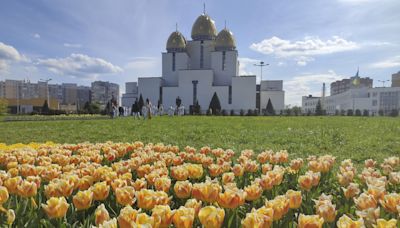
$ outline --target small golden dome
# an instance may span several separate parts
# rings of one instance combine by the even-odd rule
[[[236,49],[236,43],[233,35],[232,32],[225,28],[219,32],[216,38],[216,41],[215,48],[217,51],[220,50],[232,50]]]
[[[195,40],[214,40],[217,35],[217,32],[214,21],[206,14],[201,14],[196,20],[192,28],[191,35],[192,39]]]
[[[176,31],[172,33],[171,34],[168,39],[167,43],[166,48],[168,52],[181,52],[186,50],[186,40],[184,37],[180,32]]]

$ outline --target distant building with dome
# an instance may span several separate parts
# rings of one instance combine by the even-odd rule
[[[239,68],[238,53],[234,36],[226,27],[218,33],[214,22],[207,14],[203,13],[196,20],[192,28],[191,35],[192,40],[187,40],[182,33],[177,30],[171,33],[166,44],[166,52],[162,53],[162,77],[139,77],[135,90],[137,95],[129,94],[129,90],[122,98],[122,104],[128,108],[140,94],[145,101],[147,98],[155,105],[162,104],[165,109],[176,106],[176,100],[179,96],[187,113],[191,106],[198,103],[202,112],[206,112],[209,108],[210,102],[214,94],[218,96],[222,110],[229,112],[232,110],[237,114],[242,110],[256,110],[256,87],[256,75],[239,76]],[[275,110],[283,109],[284,104],[284,93],[282,90],[282,81],[274,81],[281,93],[276,96],[277,89],[273,91],[273,103]],[[266,108],[268,97],[265,97],[262,108]],[[257,92],[263,95],[268,96],[268,94],[263,93]]]

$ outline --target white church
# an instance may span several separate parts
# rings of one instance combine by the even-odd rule
[[[270,98],[276,113],[284,108],[284,93],[281,80],[271,81],[262,81],[261,86],[256,84],[256,75],[239,76],[239,69],[238,52],[233,34],[226,27],[218,33],[214,22],[207,14],[203,13],[196,20],[192,28],[191,35],[192,40],[186,40],[183,34],[178,31],[171,32],[166,44],[166,52],[162,52],[162,77],[139,77],[137,82],[126,82],[126,93],[122,95],[122,105],[129,108],[141,95],[144,100],[148,99],[155,105],[162,104],[165,109],[176,106],[176,98],[180,98],[187,113],[191,105],[199,104],[202,113],[209,109],[210,102],[215,92],[220,100],[221,109],[228,113],[232,110],[237,114],[242,110],[254,110],[259,108],[259,103],[264,110]]]

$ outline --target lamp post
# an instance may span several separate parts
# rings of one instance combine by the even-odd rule
[[[254,66],[256,66],[260,67],[260,83],[259,98],[259,111],[260,115],[262,111],[261,104],[261,88],[262,78],[263,68],[264,66],[268,66],[270,64],[266,63],[265,63],[262,61],[261,60],[259,64],[254,64]]]
[[[391,81],[389,80],[379,80],[377,81],[382,82],[382,86],[385,87],[385,82]]]
[[[49,91],[48,82],[52,80],[51,78],[46,78],[48,79],[41,79],[39,80],[46,83],[46,86],[47,100],[47,102],[50,109]]]

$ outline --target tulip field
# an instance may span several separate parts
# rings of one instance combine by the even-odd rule
[[[322,227],[359,227],[400,228],[400,137],[398,120],[379,118],[309,118],[279,118],[191,117],[179,119],[163,117],[149,121],[126,119],[115,120],[67,121],[53,121],[40,124],[36,122],[0,123],[0,227],[196,227],[214,228],[223,227]],[[125,126],[124,135],[119,132]]]

